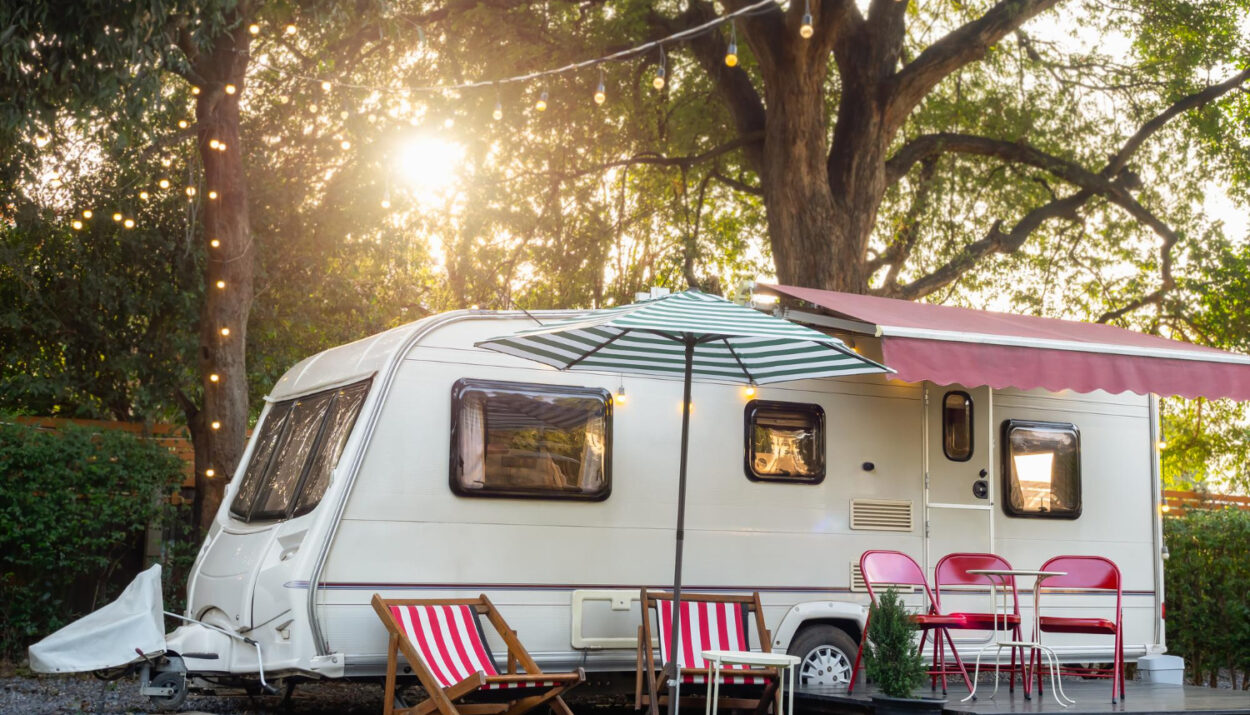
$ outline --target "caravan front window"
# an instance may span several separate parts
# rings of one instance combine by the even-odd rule
[[[1008,515],[1074,519],[1081,515],[1080,463],[1080,432],[1074,424],[1012,420],[1003,422],[1003,462],[1002,469],[1006,499],[1003,507]]]
[[[231,514],[245,521],[288,518],[310,512],[322,497],[368,390],[369,384],[368,380],[348,386],[329,390],[302,397],[275,403],[260,428],[253,454],[231,505]]]
[[[610,493],[611,439],[611,393],[601,389],[462,379],[453,385],[450,478],[451,490],[462,496],[479,496],[603,500]]]

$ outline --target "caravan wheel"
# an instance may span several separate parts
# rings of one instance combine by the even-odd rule
[[[172,688],[172,694],[165,696],[150,695],[149,699],[154,707],[161,710],[170,711],[179,709],[184,703],[188,694],[188,684],[185,674],[180,671],[166,671],[158,672],[150,681],[150,686],[156,688]]]
[[[800,658],[799,670],[796,676],[798,686],[811,685],[848,685],[850,680],[857,644],[846,632],[834,625],[818,624],[803,628],[792,641],[787,652]]]

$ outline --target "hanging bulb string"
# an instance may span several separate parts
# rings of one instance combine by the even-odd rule
[[[480,80],[449,84],[438,84],[397,88],[327,80],[322,77],[301,74],[272,64],[263,58],[252,56],[251,63],[259,67],[282,73],[289,77],[317,83],[329,82],[333,87],[345,89],[362,90],[391,94],[400,94],[404,92],[433,93],[453,91],[527,82],[632,58],[668,44],[689,40],[713,30],[719,26],[736,18],[756,14],[778,6],[776,0],[759,0],[732,12],[679,32],[607,55],[568,64],[560,67],[491,80]]]

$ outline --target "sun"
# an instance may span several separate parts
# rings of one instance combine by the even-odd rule
[[[395,158],[397,172],[419,200],[426,198],[443,198],[457,183],[465,152],[464,146],[450,140],[430,135],[418,135],[407,140],[398,149]]]

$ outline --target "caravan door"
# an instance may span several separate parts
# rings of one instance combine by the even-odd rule
[[[958,385],[943,386],[925,383],[924,491],[925,567],[931,579],[937,561],[950,552],[993,552],[992,518],[993,488],[992,470],[993,434],[991,422],[990,387],[969,388]]]

